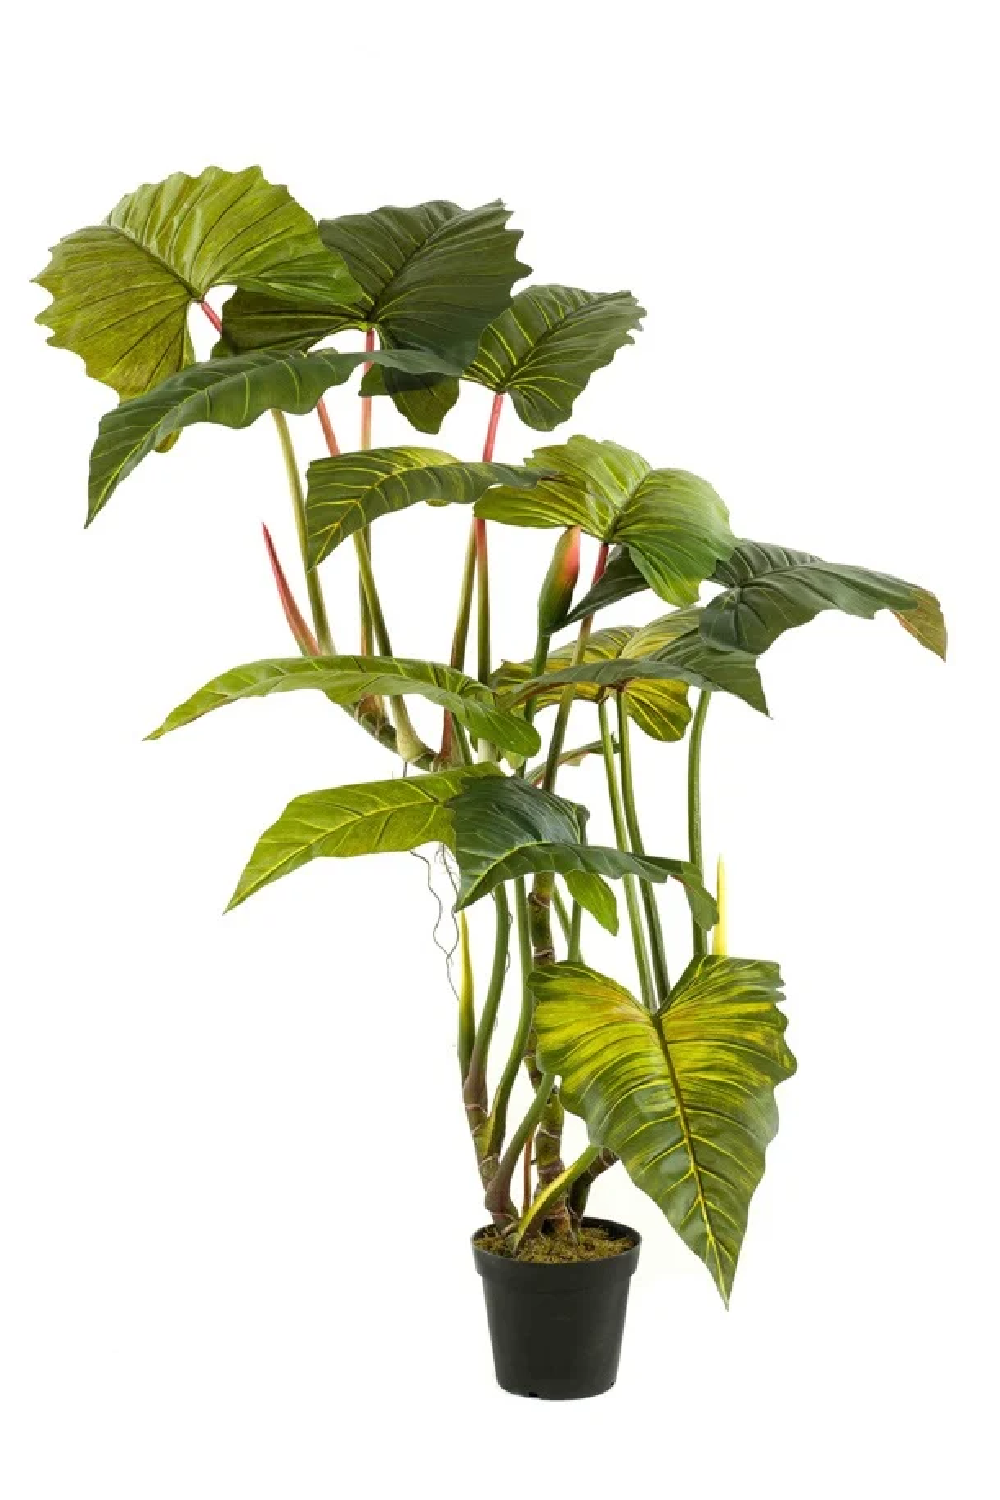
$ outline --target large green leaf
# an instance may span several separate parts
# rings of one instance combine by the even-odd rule
[[[308,354],[265,351],[196,364],[167,378],[152,390],[117,407],[103,416],[90,461],[88,523],[94,519],[115,489],[146,456],[193,423],[209,422],[234,428],[244,428],[272,407],[300,415],[312,409],[327,388],[344,382],[367,357],[416,369],[440,367],[440,357],[419,351],[376,351],[370,355],[327,350]]]
[[[548,431],[571,417],[573,404],[596,370],[609,364],[618,350],[633,341],[630,334],[639,328],[645,311],[627,291],[597,294],[559,285],[538,285],[525,288],[483,332],[475,358],[465,373],[467,378],[497,392],[508,392],[519,417],[530,427]]]
[[[224,332],[236,348],[279,347],[306,348],[347,327],[377,328],[383,348],[420,347],[446,355],[460,370],[474,358],[482,329],[510,303],[511,285],[530,270],[515,258],[520,232],[508,229],[509,212],[498,201],[467,211],[450,202],[434,201],[406,208],[392,207],[320,222],[319,232],[332,257],[347,264],[362,289],[349,306],[343,297],[333,297],[325,308],[321,299],[262,295],[239,290],[223,309]],[[373,368],[362,387],[364,394],[387,392],[420,430],[434,432],[457,395],[457,381],[397,370],[390,376]]]
[[[715,904],[692,865],[684,861],[628,854],[615,849],[588,845],[583,840],[586,810],[518,778],[506,777],[465,787],[450,804],[454,817],[454,846],[460,874],[458,910],[482,898],[501,883],[519,876],[553,871],[566,876],[568,884],[576,871],[616,879],[631,874],[654,882],[674,878],[684,885],[692,912],[701,925],[712,926],[717,919]],[[587,888],[578,885],[572,893],[586,905]]]
[[[314,567],[347,538],[376,519],[422,502],[433,504],[471,503],[495,484],[534,487],[539,477],[536,471],[495,463],[462,463],[444,451],[421,447],[393,447],[354,452],[313,461],[307,472],[307,524],[310,562]]]
[[[49,342],[82,356],[89,375],[113,387],[123,399],[135,397],[191,362],[193,356],[187,328],[188,308],[218,284],[234,284],[255,295],[266,293],[288,298],[345,301],[361,294],[341,257],[324,248],[313,220],[282,187],[266,182],[257,166],[233,174],[211,166],[195,178],[179,172],[159,183],[144,185],[123,199],[101,224],[85,228],[59,241],[45,270],[36,279],[54,298],[37,320],[52,330]]]
[[[476,503],[477,516],[516,525],[548,528],[576,525],[606,543],[623,543],[651,589],[672,604],[683,606],[696,602],[701,583],[735,547],[725,506],[710,484],[685,471],[653,468],[639,455],[614,443],[576,436],[565,444],[538,448],[527,464],[556,474],[542,480],[531,493],[498,487]]]
[[[763,1175],[766,1148],[778,1130],[774,1086],[792,1075],[796,1064],[784,1041],[785,1018],[775,1003],[780,997],[780,975],[775,964],[710,955],[693,961],[655,1017],[614,981],[582,965],[562,964],[535,971],[529,982],[534,993],[539,1066],[562,1077],[561,1096],[567,1108],[585,1119],[592,1144],[618,1154],[633,1181],[655,1201],[684,1241],[706,1265],[727,1303],[746,1227],[750,1200]]]
[[[705,640],[722,649],[741,649],[758,656],[786,630],[812,620],[819,612],[831,609],[870,619],[881,609],[890,609],[917,640],[942,658],[946,655],[946,632],[938,600],[927,591],[901,579],[855,567],[828,563],[811,554],[771,545],[741,540],[730,558],[717,566],[714,580],[728,587],[710,601],[703,614],[700,627]]]
[[[477,737],[488,740],[510,753],[524,756],[535,752],[541,744],[537,732],[519,716],[498,709],[491,689],[453,668],[417,660],[377,657],[334,656],[260,660],[237,667],[215,678],[169,714],[162,725],[148,736],[153,740],[222,706],[249,698],[305,689],[319,690],[336,703],[347,707],[370,697],[417,695],[445,708]]]
[[[320,856],[342,857],[409,850],[429,842],[453,842],[453,818],[447,804],[470,782],[500,775],[496,765],[486,763],[472,767],[319,791],[295,798],[256,844],[227,909],[232,909],[258,890]]]
[[[630,680],[623,689],[631,718],[651,737],[660,741],[672,741],[682,738],[691,716],[687,700],[688,686],[683,681],[667,680]],[[636,632],[633,626],[620,626],[591,633],[584,646],[583,663],[589,663],[620,659]],[[505,662],[491,680],[498,689],[509,691],[531,679],[532,662]],[[577,646],[572,643],[551,653],[546,662],[545,673],[557,672],[572,666]],[[561,701],[564,686],[553,686],[533,697],[535,707],[538,711]],[[596,683],[578,683],[575,696],[588,701],[598,701],[603,691]]]
[[[719,649],[705,640],[700,631],[700,624],[704,611],[699,607],[689,607],[658,618],[635,631],[623,648],[621,654],[622,661],[637,660],[669,661],[702,677],[708,683],[740,698],[762,713],[768,712],[765,696],[755,658],[744,651]],[[637,680],[626,691],[634,698],[641,685]]]

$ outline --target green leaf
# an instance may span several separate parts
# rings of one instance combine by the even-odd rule
[[[373,853],[407,851],[429,842],[451,843],[454,823],[448,804],[463,787],[481,778],[493,778],[500,774],[495,764],[485,764],[384,782],[372,782],[310,793],[294,799],[256,844],[227,909],[232,909],[258,890],[318,857],[347,857]]]
[[[544,478],[530,494],[502,488],[490,492],[476,504],[477,516],[516,525],[545,527],[577,525],[603,542],[624,544],[649,586],[666,601],[682,607],[697,601],[700,584],[735,547],[725,506],[710,484],[683,470],[652,469],[640,455],[613,443],[577,436],[566,443],[537,449],[527,466],[555,472],[555,477]]]
[[[617,935],[619,928],[617,901],[614,891],[598,874],[585,871],[568,871],[563,878],[572,899],[591,914],[611,935]]]
[[[577,870],[615,879],[631,874],[653,881],[677,878],[685,887],[692,913],[702,925],[711,926],[717,919],[715,904],[693,866],[684,861],[634,855],[582,842],[587,810],[512,776],[465,787],[450,804],[454,817],[455,852],[461,874],[457,911],[489,894],[498,885],[517,876],[553,871],[565,876]],[[573,894],[583,905],[591,893],[586,885]],[[587,907],[601,920],[597,904]]]
[[[208,422],[233,428],[244,428],[270,408],[301,414],[311,410],[328,387],[345,382],[366,357],[405,366],[432,367],[441,363],[439,357],[418,351],[376,351],[371,355],[330,350],[304,354],[265,351],[197,364],[169,377],[150,391],[118,406],[102,418],[90,461],[88,525],[120,484],[149,453],[193,423]]]
[[[321,240],[342,257],[366,296],[366,323],[378,329],[383,343],[428,349],[444,354],[462,368],[474,358],[482,329],[509,304],[512,285],[531,270],[515,258],[521,233],[507,228],[510,213],[499,200],[468,211],[443,199],[405,208],[388,206],[367,214],[348,215],[319,222]]]
[[[637,631],[629,627],[613,627],[590,636],[598,644],[594,652],[587,651],[583,663],[549,670],[535,678],[528,676],[500,693],[503,704],[513,709],[531,699],[544,705],[557,699],[566,685],[573,685],[576,696],[595,701],[610,691],[626,691],[631,712],[655,738],[679,738],[687,723],[671,722],[669,697],[653,690],[653,684],[670,683],[675,699],[681,684],[733,694],[761,712],[768,712],[755,660],[743,652],[718,650],[707,645],[696,628],[700,610],[682,610]],[[563,660],[571,660],[572,652],[565,648],[557,655]],[[501,687],[499,676],[493,680]]]
[[[628,291],[597,294],[559,285],[537,285],[523,289],[482,334],[475,358],[464,375],[495,392],[508,392],[519,417],[530,427],[548,431],[570,418],[574,402],[596,370],[610,364],[617,350],[632,342],[631,333],[639,328],[645,312]]]
[[[397,372],[390,385],[379,366],[373,366],[362,379],[360,391],[362,396],[391,396],[398,410],[415,429],[423,433],[432,434],[439,432],[444,418],[456,403],[460,392],[459,381],[457,377],[407,376]]]
[[[691,716],[687,700],[688,688],[687,683],[676,680],[636,680],[628,681],[623,690],[631,717],[648,735],[659,741],[674,741],[683,737]],[[620,626],[591,633],[584,647],[583,662],[587,664],[620,659],[637,633],[633,626]],[[531,679],[532,662],[525,661],[518,663],[505,662],[492,678],[495,688],[508,692]],[[546,675],[572,666],[576,650],[576,642],[550,653],[545,666]],[[563,693],[563,686],[556,685],[534,695],[536,712],[559,703]],[[596,703],[602,695],[602,688],[594,682],[577,683],[576,697]]]
[[[539,481],[537,472],[508,465],[488,463],[463,463],[441,450],[419,447],[392,447],[349,453],[312,462],[307,473],[307,526],[310,562],[314,567],[347,538],[376,519],[422,502],[433,504],[471,503],[495,484],[532,487]]]
[[[785,1018],[776,1005],[782,986],[776,964],[710,955],[693,961],[659,1012],[653,1017],[616,982],[582,965],[562,964],[534,971],[529,982],[534,993],[539,1066],[562,1077],[561,1096],[566,1107],[586,1120],[591,1144],[618,1154],[633,1181],[656,1202],[683,1240],[707,1266],[724,1300],[728,1303],[753,1193],[763,1176],[766,1148],[778,1131],[774,1087],[794,1073],[796,1064],[784,1041]]]
[[[520,717],[497,708],[493,691],[456,669],[424,661],[381,657],[330,656],[263,660],[241,665],[213,679],[168,715],[163,724],[147,737],[154,740],[219,708],[244,699],[304,689],[319,690],[339,705],[350,706],[370,697],[418,695],[447,709],[478,738],[488,740],[503,749],[522,756],[536,752],[540,744],[538,733]]]
[[[755,657],[743,651],[718,649],[705,640],[699,629],[704,610],[698,606],[669,613],[636,630],[621,651],[622,661],[637,660],[670,661],[703,677],[706,682],[740,698],[758,711],[766,714],[768,709]],[[632,698],[641,693],[641,683],[633,682],[626,691]]]
[[[946,653],[946,632],[938,600],[926,590],[894,577],[854,567],[827,563],[813,554],[742,540],[730,558],[717,567],[714,579],[728,587],[708,603],[699,625],[705,640],[722,649],[740,649],[759,656],[786,630],[812,620],[819,612],[831,609],[870,619],[882,608],[889,608],[916,640],[943,658]]]
[[[563,623],[564,627],[577,623],[595,614],[601,609],[614,604],[638,592],[648,591],[649,585],[645,577],[633,561],[627,549],[619,545],[611,552],[603,574],[568,615]]]
[[[136,396],[190,364],[193,357],[187,326],[188,309],[215,285],[234,284],[252,293],[345,300],[360,294],[341,257],[324,248],[313,220],[282,187],[267,183],[257,166],[233,174],[210,166],[196,178],[178,172],[160,183],[144,185],[121,201],[102,223],[82,229],[60,241],[37,281],[53,295],[53,302],[36,320],[53,331],[48,342],[81,355],[89,375],[113,387],[124,400]]]

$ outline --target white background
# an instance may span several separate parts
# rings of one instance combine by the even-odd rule
[[[566,1490],[606,1483],[672,1496],[986,1495],[996,1480],[984,1433],[995,1404],[996,1167],[995,766],[997,411],[996,53],[990,4],[639,5],[292,7],[227,19],[108,4],[30,10],[7,29],[4,415],[4,992],[0,1041],[0,1489],[8,1500],[170,1500]],[[86,453],[111,395],[31,323],[47,298],[29,283],[57,237],[100,218],[134,185],[209,164],[260,165],[320,217],[436,196],[510,202],[537,278],[639,295],[647,330],[579,400],[571,427],[706,475],[728,501],[737,532],[900,573],[937,591],[952,627],[946,668],[895,626],[830,616],[782,639],[762,664],[774,719],[717,700],[706,732],[707,839],[730,865],[732,951],[782,961],[798,1076],[779,1093],[782,1127],[757,1197],[729,1314],[700,1266],[619,1170],[592,1200],[644,1232],[619,1384],[598,1406],[520,1403],[495,1389],[467,1237],[482,1217],[453,1065],[454,1012],[421,865],[410,857],[313,865],[224,919],[220,914],[253,840],[295,793],[396,771],[350,722],[304,694],[235,708],[155,745],[141,741],[169,707],[225,666],[289,650],[259,538],[265,517],[299,587],[279,453],[268,421],[242,434],[197,428],[133,476],[84,535]],[[466,516],[416,510],[375,530],[376,559],[398,650],[442,657],[449,641]],[[552,537],[494,530],[496,633],[508,656],[529,650],[534,592]],[[681,853],[683,752],[638,737],[652,848]],[[489,398],[472,387],[441,435],[455,453],[478,454]],[[352,640],[355,584],[338,559],[326,574],[337,641]],[[519,460],[537,439],[505,412],[496,454]],[[358,401],[345,387],[330,402],[343,443],[353,443]],[[314,422],[293,422],[302,459],[321,452]],[[375,441],[400,440],[403,424],[380,405]],[[686,927],[671,895],[671,943],[679,969]],[[586,798],[600,779],[573,771],[564,789]]]

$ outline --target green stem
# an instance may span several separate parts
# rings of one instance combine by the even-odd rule
[[[484,1149],[487,1154],[497,1157],[506,1133],[506,1118],[510,1097],[520,1069],[531,1031],[534,1004],[529,984],[532,967],[527,889],[523,877],[515,882],[515,903],[518,944],[522,981],[522,1001],[517,1027],[492,1105]]]
[[[487,1189],[485,1201],[486,1207],[497,1220],[509,1224],[515,1223],[518,1217],[510,1193],[511,1183],[525,1143],[538,1124],[544,1112],[554,1085],[555,1077],[554,1073],[546,1073],[540,1077],[533,1101],[521,1122],[512,1135]]]
[[[463,1083],[468,1073],[475,1037],[475,1018],[474,981],[467,919],[464,911],[458,914],[460,969],[458,1007],[458,1054],[460,1077]]]
[[[489,984],[480,1019],[476,1028],[463,1085],[463,1094],[470,1128],[480,1156],[488,1125],[487,1060],[505,980],[511,925],[510,909],[505,890],[501,884],[494,892],[496,919],[494,955]]]
[[[368,543],[363,529],[353,533],[362,592],[367,605],[368,617],[372,623],[380,655],[391,658],[393,652],[373,573]],[[433,760],[433,753],[417,735],[404,702],[400,697],[391,697],[390,709],[396,733],[398,753],[409,763],[422,762],[429,755]]]
[[[568,960],[573,963],[582,963],[581,944],[582,916],[582,906],[575,900],[572,905],[570,927],[568,938]]]
[[[701,753],[705,721],[711,696],[710,692],[706,690],[700,693],[692,722],[689,742],[687,799],[689,860],[703,880],[704,870],[701,807]],[[694,953],[697,957],[706,953],[706,933],[696,920],[692,919]]]
[[[564,938],[568,944],[570,940],[572,917],[560,892],[557,887],[553,887],[552,902]]]
[[[619,764],[625,820],[632,852],[639,856],[645,853],[636,807],[632,771],[628,705],[622,692],[617,697],[617,719],[619,734]],[[652,883],[647,880],[640,880],[639,885],[649,938],[654,982],[657,1002],[662,1004],[670,993],[664,939],[656,897]]]
[[[588,1170],[600,1155],[600,1148],[590,1146],[558,1176],[536,1194],[530,1206],[524,1213],[518,1223],[512,1238],[512,1248],[516,1251],[526,1237],[544,1221],[546,1213],[559,1198],[565,1195],[579,1177]]]
[[[642,997],[645,1006],[651,1010],[655,1007],[654,993],[634,878],[625,875],[624,886],[629,920]],[[602,701],[598,705],[598,711],[608,791],[618,850],[628,852],[625,821],[615,765],[614,751],[608,721],[606,704]]]
[[[473,529],[476,557],[477,601],[477,673],[479,680],[485,684],[489,682],[491,651],[490,628],[490,602],[487,530],[485,520],[474,518]],[[482,462],[492,463],[498,425],[504,398],[503,393],[499,392],[494,395],[483,451]]]
[[[307,590],[316,637],[322,654],[327,655],[335,654],[320,582],[317,571],[309,566],[305,502],[305,496],[285,414],[274,408],[272,415],[276,426],[285,464],[292,501],[299,547],[306,579]]]
[[[450,665],[457,670],[464,670],[475,582],[477,556],[475,526],[471,526],[463,570],[459,604],[450,657]]]

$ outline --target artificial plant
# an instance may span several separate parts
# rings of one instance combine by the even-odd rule
[[[712,695],[723,691],[766,713],[757,660],[781,633],[830,608],[869,618],[887,608],[920,643],[943,657],[946,631],[934,596],[897,578],[734,537],[725,504],[705,480],[583,434],[539,447],[520,465],[494,461],[496,429],[505,405],[528,427],[545,433],[570,419],[575,398],[640,328],[643,310],[631,294],[527,283],[507,210],[497,201],[467,211],[445,200],[317,221],[255,167],[234,174],[211,166],[195,178],[180,173],[127,195],[102,222],[62,239],[38,280],[53,298],[38,320],[121,399],[102,419],[90,459],[88,524],[148,454],[169,449],[188,425],[205,422],[241,428],[270,412],[287,470],[308,605],[303,613],[265,530],[278,595],[298,653],[241,665],[217,676],[167,716],[154,738],[236,700],[303,689],[321,692],[378,743],[382,778],[296,797],[254,847],[230,906],[313,859],[442,846],[455,872],[459,954],[457,1046],[462,1097],[488,1211],[512,1254],[538,1233],[574,1238],[595,1179],[618,1161],[701,1259],[728,1300],[752,1195],[777,1126],[774,1087],[792,1074],[776,964],[728,955],[718,901],[705,885],[701,827],[700,749]],[[436,662],[396,656],[377,580],[370,530],[385,517],[418,504],[462,506],[471,517],[453,636]],[[492,642],[488,524],[556,530],[556,544],[537,596],[537,643],[531,662],[503,662]],[[645,849],[630,749],[634,730],[666,745],[687,741],[688,849],[678,858]],[[436,434],[466,381],[494,393],[481,460],[464,460],[431,445],[371,447],[373,397],[389,398],[420,434]],[[343,545],[353,548],[359,581],[358,630],[352,655],[336,649],[320,565]],[[586,808],[561,794],[560,768],[592,754],[603,760],[615,846],[589,843]],[[588,921],[616,932],[619,906],[611,882],[621,882],[640,995],[584,963]],[[362,369],[359,448],[342,453],[323,396]],[[477,1007],[466,908],[489,897],[496,932],[485,995]],[[666,881],[679,883],[691,908],[691,954],[667,953],[659,901]],[[513,1044],[497,1059],[492,1045],[512,943],[520,957],[521,988]],[[315,411],[324,452],[300,475],[284,414]],[[604,607],[640,592],[660,605],[659,616],[641,626],[593,627]],[[564,1109],[584,1117],[591,1144],[568,1166],[562,1161]],[[432,744],[414,730],[407,698],[425,698],[442,711]],[[207,317],[219,337],[210,359],[194,360],[190,316]],[[594,575],[575,604],[583,533],[597,542]],[[525,1115],[512,1119],[512,1091],[525,1070],[534,1093]],[[364,330],[364,352],[344,352],[329,341],[345,330]],[[208,295],[221,285],[235,289],[217,310]],[[392,546],[392,524],[384,522],[379,548]],[[467,668],[475,612],[475,661]]]

